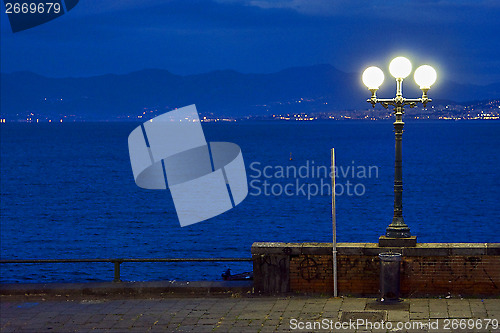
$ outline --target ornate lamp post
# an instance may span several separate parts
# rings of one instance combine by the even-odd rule
[[[415,107],[418,103],[422,103],[424,107],[433,100],[428,98],[427,93],[431,86],[436,80],[437,75],[435,70],[431,66],[425,65],[420,66],[414,73],[414,77],[416,82],[422,91],[422,97],[415,99],[407,99],[402,96],[402,85],[403,81],[411,72],[412,66],[409,60],[403,57],[397,57],[390,62],[389,69],[391,75],[396,78],[396,97],[389,99],[380,99],[376,97],[376,92],[384,80],[384,73],[377,67],[369,67],[363,72],[362,79],[364,83],[372,93],[371,99],[366,100],[374,107],[378,102],[386,109],[390,105],[394,107],[395,120],[394,124],[395,140],[395,165],[394,188],[394,213],[392,223],[387,227],[385,235],[380,237],[379,242],[379,246],[416,246],[416,236],[411,236],[410,228],[404,223],[402,201],[403,186],[402,177],[402,138],[404,123],[402,120],[404,106]]]

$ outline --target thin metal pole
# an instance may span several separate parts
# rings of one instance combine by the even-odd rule
[[[332,248],[333,254],[332,252],[333,258],[333,273],[334,293],[334,297],[338,297],[337,282],[338,284],[337,277],[337,253],[336,230],[336,213],[335,190],[335,158],[334,147],[331,150],[331,163],[332,173],[331,171],[332,179],[332,221],[333,237]]]

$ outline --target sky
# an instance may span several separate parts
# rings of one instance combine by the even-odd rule
[[[1,72],[6,73],[17,71],[30,71],[50,77],[83,77],[110,73],[121,74],[148,68],[165,69],[175,74],[186,75],[228,69],[246,73],[272,73],[289,67],[330,64],[345,72],[360,73],[368,66],[375,65],[386,71],[393,56],[404,55],[411,60],[415,68],[423,63],[436,67],[439,76],[459,83],[472,83],[482,85],[500,82],[500,0],[426,0],[420,1],[332,0],[81,0],[75,8],[59,18],[28,30],[12,33],[3,4],[1,16]]]

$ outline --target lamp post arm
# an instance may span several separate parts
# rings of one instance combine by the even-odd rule
[[[402,104],[398,106],[403,107],[407,105],[411,108],[415,107],[418,103],[421,103],[425,107],[428,102],[432,102],[432,99],[427,98],[427,94],[422,97],[423,98],[411,99],[402,98],[402,102],[401,100],[397,100],[397,97],[392,99],[378,98],[372,96],[372,98],[368,99],[367,98],[367,102],[371,103],[374,108],[377,103],[378,103],[382,105],[383,107],[387,109],[389,105],[394,106],[396,107],[398,103]]]
[[[408,99],[404,98],[404,103],[406,104],[413,103],[417,103],[422,102],[422,99],[421,98],[413,99]]]
[[[393,98],[389,99],[385,99],[381,98],[382,99],[377,99],[377,102],[382,103],[394,103],[395,101],[395,99]]]
[[[403,105],[408,105],[412,108],[416,106],[416,104],[421,103],[425,107],[428,102],[432,102],[432,99],[427,98],[427,95],[425,95],[421,98],[415,99],[404,99]]]
[[[395,99],[379,99],[375,97],[371,96],[373,97],[371,99],[367,99],[367,102],[371,103],[373,108],[374,108],[377,103],[380,103],[383,107],[387,109],[389,105],[396,106],[396,102]]]

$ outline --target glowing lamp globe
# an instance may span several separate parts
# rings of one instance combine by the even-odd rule
[[[395,57],[391,62],[389,66],[389,70],[392,76],[393,76],[398,79],[403,79],[407,77],[410,73],[412,69],[412,67],[411,63],[407,58],[403,57]]]
[[[432,84],[434,84],[437,78],[437,74],[433,67],[432,67],[428,65],[423,65],[419,67],[418,67],[415,72],[414,74],[414,78],[416,82],[420,87],[422,89],[429,89]]]
[[[384,80],[384,75],[383,71],[379,68],[374,66],[370,66],[372,67],[368,67],[363,73],[362,76],[362,80],[365,85],[370,89],[378,89],[383,82]]]

